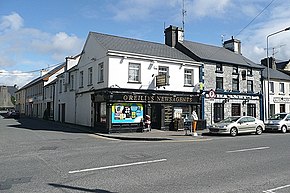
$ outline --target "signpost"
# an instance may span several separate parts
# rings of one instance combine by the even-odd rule
[[[216,94],[214,90],[212,88],[209,92],[209,95],[208,93],[211,103],[211,126],[213,123],[213,116],[212,118],[213,111],[212,113],[213,109],[213,104],[215,97],[216,99]]]

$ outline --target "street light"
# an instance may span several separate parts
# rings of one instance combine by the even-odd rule
[[[268,97],[268,108],[267,108],[268,110],[266,116],[266,118],[269,118],[270,116],[270,80],[269,65],[269,55],[268,57],[269,53],[269,37],[277,34],[282,32],[290,30],[290,27],[288,27],[284,29],[273,33],[268,35],[267,38],[267,73],[268,87],[268,91],[267,95],[268,93],[267,99]]]

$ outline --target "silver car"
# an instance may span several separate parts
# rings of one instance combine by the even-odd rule
[[[209,131],[210,133],[219,134],[229,134],[233,136],[235,136],[239,133],[254,133],[254,132],[260,136],[265,129],[265,127],[264,122],[254,117],[248,116],[231,116],[213,125],[209,126]]]
[[[290,113],[278,113],[273,115],[266,121],[265,122],[265,129],[268,130],[273,130],[280,131],[285,134],[290,127]]]

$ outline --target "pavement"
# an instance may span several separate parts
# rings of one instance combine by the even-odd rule
[[[173,131],[163,130],[153,129],[150,131],[146,132],[142,132],[122,133],[113,133],[109,134],[93,133],[96,135],[108,138],[112,138],[122,140],[129,140],[150,141],[190,141],[199,140],[197,141],[208,139],[207,134],[209,133],[207,129],[201,130],[197,130],[195,134],[188,131],[183,130]]]

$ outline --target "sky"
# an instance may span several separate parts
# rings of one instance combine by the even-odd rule
[[[276,59],[285,61],[290,59],[290,30],[269,36],[274,33],[290,26],[290,0],[159,0],[30,0],[0,0],[0,85],[21,87],[39,76],[42,69],[50,69],[65,61],[65,57],[79,54],[83,48],[85,42],[90,31],[160,43],[164,44],[164,28],[173,25],[179,27],[183,27],[182,23],[183,19],[182,15],[183,5],[185,10],[184,23],[184,32],[186,40],[217,46],[222,46],[222,42],[234,37],[242,42],[242,55],[257,63],[267,56],[267,35],[268,39],[269,57],[274,53]]]

